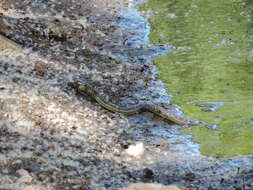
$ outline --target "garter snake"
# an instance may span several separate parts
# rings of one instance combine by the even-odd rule
[[[187,126],[198,125],[203,124],[203,122],[195,119],[187,119],[180,117],[177,116],[160,106],[151,104],[139,104],[139,105],[128,108],[123,108],[117,105],[104,101],[98,94],[90,85],[77,81],[73,83],[73,85],[78,93],[81,94],[87,94],[96,101],[97,101],[100,106],[112,112],[123,113],[121,114],[130,115],[141,113],[144,112],[150,112],[162,118],[173,122],[179,125]],[[18,44],[0,34],[0,51],[7,50],[5,49],[10,49],[18,51],[20,51],[23,49]]]
[[[131,115],[140,113],[145,112],[149,112],[153,113],[158,116],[169,121],[171,121],[179,125],[186,126],[190,126],[203,124],[204,122],[194,119],[187,119],[180,117],[176,116],[176,115],[160,106],[151,104],[139,104],[139,105],[128,108],[124,108],[114,104],[104,101],[98,94],[95,89],[90,86],[89,84],[81,83],[77,81],[72,84],[75,88],[78,93],[81,94],[87,94],[96,101],[97,101],[100,106],[112,112],[115,112],[127,115]],[[23,50],[22,49],[18,44],[13,41],[12,41],[0,34],[0,51],[6,50],[9,49],[19,51]]]
[[[78,94],[84,95],[84,94],[88,95],[93,99],[102,107],[112,112],[121,113],[121,114],[130,115],[136,114],[144,112],[150,112],[162,118],[175,123],[176,124],[184,126],[184,127],[198,125],[202,124],[205,122],[195,119],[187,119],[180,117],[177,116],[171,112],[158,105],[148,104],[139,104],[139,105],[126,108],[124,108],[106,101],[102,99],[93,87],[86,83],[82,83],[78,81],[75,82],[71,84],[74,87]]]

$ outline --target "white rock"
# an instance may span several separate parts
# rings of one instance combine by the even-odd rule
[[[26,170],[22,169],[18,170],[17,173],[21,176],[18,180],[17,183],[30,183],[32,180],[32,178]]]
[[[145,148],[143,142],[139,142],[134,145],[130,145],[126,151],[126,152],[129,156],[138,157],[139,157],[144,154]]]
[[[159,184],[151,183],[133,183],[135,184],[130,184],[127,188],[123,188],[120,190],[187,190],[187,188],[176,186],[178,185],[171,185],[167,186]]]

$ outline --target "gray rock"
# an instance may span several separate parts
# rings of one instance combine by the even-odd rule
[[[219,128],[219,126],[217,125],[209,125],[211,126],[207,126],[205,127],[211,130],[218,130]]]
[[[203,108],[202,110],[206,112],[215,112],[220,106],[224,105],[224,102],[205,102],[207,103],[198,104],[199,107],[203,107]]]
[[[250,121],[246,124],[249,125],[253,125],[253,121]]]

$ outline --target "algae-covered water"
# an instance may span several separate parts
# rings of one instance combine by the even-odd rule
[[[173,103],[180,105],[188,118],[197,118],[206,121],[208,124],[204,126],[199,126],[184,130],[183,132],[192,134],[195,141],[199,143],[203,154],[218,157],[226,157],[253,153],[253,22],[252,18],[253,8],[253,1],[249,0],[151,0],[141,5],[140,9],[146,12],[151,26],[150,41],[154,44],[168,44],[175,47],[175,51],[155,60],[159,71],[159,77],[164,82],[169,93],[173,95]]]

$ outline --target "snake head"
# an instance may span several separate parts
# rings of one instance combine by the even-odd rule
[[[77,91],[79,91],[81,89],[82,91],[84,87],[84,83],[83,85],[80,81],[75,81],[71,82],[68,82],[68,86],[76,90]]]
[[[188,126],[196,126],[204,124],[206,124],[206,122],[200,120],[194,119],[186,119],[186,122]]]

